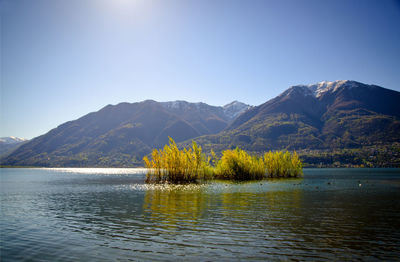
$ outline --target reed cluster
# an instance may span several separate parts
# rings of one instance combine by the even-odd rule
[[[296,177],[302,175],[302,163],[298,156],[299,155],[295,152],[291,154],[288,151],[284,152],[279,151],[275,152],[270,151],[264,154],[264,162],[268,178],[269,177]]]
[[[215,170],[215,178],[220,179],[243,180],[253,180],[260,179],[264,178],[266,172],[264,162],[262,158],[257,156],[253,156],[249,155],[246,151],[237,148],[234,150],[226,150],[222,152],[222,157],[217,163]]]
[[[212,178],[213,170],[209,163],[210,159],[206,157],[201,148],[193,140],[192,144],[192,148],[179,150],[174,140],[170,137],[169,145],[165,145],[164,149],[160,150],[154,149],[151,155],[153,160],[149,160],[146,155],[143,159],[146,166],[149,170],[146,177],[146,182],[151,183],[151,182],[156,183],[168,182],[175,183],[193,183],[200,179],[204,180]]]
[[[169,144],[160,150],[154,149],[151,154],[151,161],[146,155],[143,159],[148,170],[146,177],[146,183],[162,183],[166,182],[173,183],[193,183],[200,180],[217,179],[244,180],[251,180],[262,179],[266,177],[296,177],[302,175],[302,164],[296,152],[292,153],[286,152],[266,152],[263,157],[248,154],[247,152],[238,148],[231,150],[226,150],[222,152],[221,158],[217,158],[213,151],[210,158],[202,152],[202,148],[193,141],[191,148],[187,149],[179,150],[174,140],[170,138]]]

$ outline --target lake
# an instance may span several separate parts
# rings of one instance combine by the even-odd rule
[[[144,183],[145,169],[0,169],[1,192],[0,245],[0,261],[141,261],[145,260],[209,261],[306,260],[330,261],[351,260],[400,260],[400,169],[304,169],[304,178],[292,179],[279,179],[237,183],[223,181],[197,185],[148,185]]]

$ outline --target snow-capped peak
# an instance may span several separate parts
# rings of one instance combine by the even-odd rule
[[[11,136],[7,137],[1,137],[0,139],[0,143],[9,144],[10,144],[18,143],[23,142],[28,140],[24,138],[13,137],[15,136]]]
[[[356,87],[358,84],[357,82],[349,80],[339,80],[335,81],[323,81],[315,84],[307,85],[301,85],[295,86],[291,89],[293,93],[294,90],[299,90],[306,96],[311,95],[317,98],[321,97],[324,94],[328,92],[334,93],[338,90],[343,87],[350,88]],[[290,92],[285,95],[288,95],[292,92]]]
[[[235,118],[236,117],[242,113],[250,108],[251,108],[251,106],[235,100],[235,101],[232,102],[223,106],[223,110],[225,115],[231,119]]]
[[[332,81],[334,82],[328,81],[323,81],[316,84],[308,85],[308,87],[313,93],[315,97],[319,97],[325,93],[330,91],[331,92],[336,92],[339,88],[348,83],[352,81],[346,80],[339,80],[337,81]]]

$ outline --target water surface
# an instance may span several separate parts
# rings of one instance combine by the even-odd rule
[[[306,169],[304,178],[268,180],[245,183],[213,182],[208,184],[179,186],[167,185],[144,185],[145,169],[0,169],[1,192],[0,249],[1,261],[123,261],[164,260],[186,261],[279,260],[400,260],[400,169]]]

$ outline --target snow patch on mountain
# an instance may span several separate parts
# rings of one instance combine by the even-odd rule
[[[207,105],[201,102],[193,103],[181,100],[177,100],[175,101],[161,102],[162,106],[166,108],[173,109],[187,109],[191,107],[196,107],[194,108],[199,109],[203,106],[205,106]]]
[[[13,144],[23,142],[28,140],[24,138],[13,137],[15,136],[10,136],[8,137],[1,137],[0,139],[0,143],[9,144]]]
[[[186,101],[178,100],[177,101],[161,102],[162,106],[169,109],[180,110],[186,110],[190,108],[194,108],[198,110],[207,110],[211,108],[209,107],[221,110],[222,109],[223,114],[229,119],[231,120],[235,118],[242,113],[248,109],[252,107],[251,106],[238,101],[234,101],[228,104],[221,107],[219,105],[218,107],[210,106],[202,102],[192,103]]]
[[[315,84],[305,85],[300,85],[294,86],[290,89],[282,94],[286,95],[290,95],[294,92],[299,92],[303,94],[305,96],[309,96],[311,95],[317,98],[318,98],[327,93],[334,93],[343,88],[347,88],[349,89],[360,86],[360,83],[356,82],[357,81],[345,80],[339,80],[335,81],[323,81]]]
[[[224,114],[231,119],[233,119],[235,118],[244,112],[251,108],[251,106],[235,100],[235,101],[223,106]]]
[[[316,84],[308,85],[308,88],[313,92],[314,96],[318,98],[319,97],[328,92],[336,92],[337,90],[345,85],[346,85],[351,81],[345,80],[339,80],[337,81],[332,81],[334,82],[327,81],[323,81]]]

